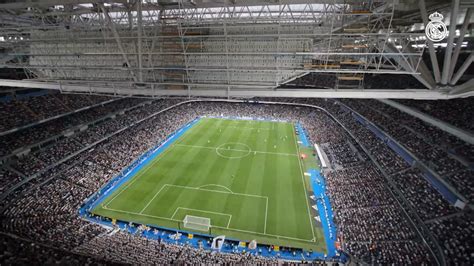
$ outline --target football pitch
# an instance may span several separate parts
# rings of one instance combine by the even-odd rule
[[[321,252],[326,251],[322,228],[313,220],[319,214],[311,206],[309,197],[312,193],[308,179],[304,174],[308,166],[299,155],[303,152],[310,155],[298,142],[293,123],[285,122],[202,118],[162,152],[146,164],[133,176],[104,199],[92,210],[93,214],[113,219],[193,232],[214,235],[224,235],[228,238],[245,241],[256,240],[261,243],[300,248]],[[187,216],[210,222],[210,227],[198,227],[183,222]]]

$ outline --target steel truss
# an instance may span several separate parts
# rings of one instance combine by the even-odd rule
[[[23,10],[14,23],[8,23],[0,29],[0,34],[4,39],[0,46],[6,48],[8,56],[23,59],[9,61],[4,67],[27,69],[38,80],[54,82],[92,84],[118,83],[125,84],[152,84],[153,89],[179,89],[186,90],[207,88],[226,89],[276,89],[280,85],[312,72],[337,73],[336,89],[363,89],[363,78],[365,73],[382,74],[406,74],[413,75],[428,88],[433,89],[436,83],[422,60],[422,54],[427,43],[423,33],[398,32],[393,26],[395,1],[278,1],[270,4],[266,1],[237,1],[221,4],[205,1],[116,1],[92,1],[64,1],[64,5],[44,10],[40,4]],[[445,74],[453,80],[459,76],[452,70]],[[459,51],[455,50],[453,61],[457,60]],[[9,10],[2,10],[0,4],[0,12],[7,14]]]

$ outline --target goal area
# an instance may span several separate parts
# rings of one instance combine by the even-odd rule
[[[210,218],[194,216],[190,215],[186,215],[183,221],[184,225],[184,227],[189,229],[201,231],[208,231],[211,226],[211,222]]]

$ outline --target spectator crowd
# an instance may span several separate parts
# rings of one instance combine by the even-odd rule
[[[448,153],[463,143],[426,124],[375,101],[368,103],[363,100],[272,99],[286,104],[231,103],[223,101],[189,101],[185,99],[116,99],[112,101],[104,97],[81,96],[77,103],[68,96],[53,95],[55,101],[61,101],[64,109],[43,108],[39,105],[52,103],[35,99],[35,103],[10,103],[0,107],[1,112],[16,112],[17,105],[26,106],[34,113],[42,113],[36,117],[49,117],[89,105],[90,109],[66,115],[39,125],[1,136],[2,154],[5,158],[0,166],[1,192],[0,216],[2,233],[17,236],[5,238],[0,261],[11,261],[20,247],[27,246],[18,256],[38,257],[38,261],[61,261],[65,258],[81,263],[121,262],[146,264],[153,263],[167,264],[176,263],[274,263],[276,260],[245,254],[229,254],[213,253],[180,245],[174,245],[121,232],[112,233],[102,227],[81,219],[77,214],[79,206],[92,194],[127,167],[138,157],[162,141],[170,134],[198,116],[233,116],[271,118],[299,121],[308,132],[308,136],[313,143],[323,144],[331,164],[340,167],[324,169],[324,174],[342,249],[351,255],[355,260],[371,264],[433,264],[429,249],[433,246],[425,244],[417,228],[426,227],[441,247],[447,261],[453,264],[472,264],[474,260],[472,246],[473,222],[471,214],[453,207],[429,184],[417,168],[409,164],[364,126],[355,119],[352,112],[356,110],[394,137],[423,160],[435,164],[434,170],[468,197],[472,197],[472,186],[461,190],[465,184],[472,184],[472,176],[464,164]],[[12,116],[1,128],[6,129],[30,123],[35,120]],[[30,152],[22,155],[12,152],[24,146],[35,146]],[[445,160],[429,155],[438,151],[450,158]],[[318,106],[325,110],[303,106],[307,104]],[[105,101],[109,103],[102,105],[93,105]]]

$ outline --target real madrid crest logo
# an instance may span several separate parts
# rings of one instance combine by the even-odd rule
[[[442,20],[443,20],[443,15],[437,12],[433,13],[429,16],[430,22],[427,24],[425,29],[426,37],[430,40],[434,42],[438,42],[442,40],[447,36],[448,32],[446,26]]]

